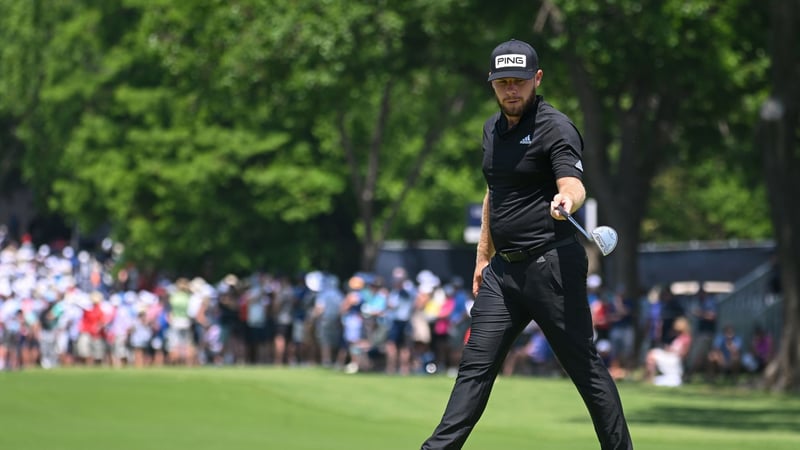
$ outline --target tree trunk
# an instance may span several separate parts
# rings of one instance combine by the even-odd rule
[[[777,355],[767,368],[765,381],[771,389],[781,391],[800,391],[800,259],[800,212],[796,202],[800,195],[800,186],[795,180],[800,167],[797,143],[800,126],[800,93],[796,81],[800,75],[800,49],[797,44],[797,30],[800,25],[800,0],[771,0],[770,7],[771,34],[770,38],[772,70],[772,95],[761,108],[761,124],[756,142],[764,151],[765,171],[777,246],[784,310],[784,324]]]
[[[379,252],[380,247],[384,242],[373,239],[372,240],[363,242],[363,247],[361,261],[361,271],[372,272],[375,266]]]
[[[638,85],[630,92],[632,101],[629,107],[623,108],[618,103],[613,113],[618,124],[620,136],[620,156],[611,158],[611,140],[606,127],[609,111],[603,106],[606,100],[593,84],[593,78],[586,70],[586,61],[572,51],[568,44],[565,55],[570,79],[583,113],[583,134],[585,145],[583,161],[586,172],[587,195],[598,200],[598,213],[601,223],[616,228],[619,234],[618,249],[604,259],[605,287],[616,290],[622,289],[635,293],[639,292],[638,251],[641,222],[646,212],[652,181],[665,159],[665,149],[669,145],[671,124],[677,114],[677,95],[662,95],[645,84]],[[534,28],[540,30],[547,21],[555,35],[569,37],[563,14],[552,1],[544,1]]]
[[[384,210],[386,214],[376,214],[376,200],[381,151],[385,149],[384,137],[389,117],[392,112],[391,98],[394,82],[388,82],[385,87],[367,155],[365,174],[363,178],[358,174],[362,172],[357,150],[345,125],[344,112],[339,115],[337,124],[341,142],[351,174],[351,184],[357,196],[356,201],[363,230],[361,262],[361,270],[369,272],[374,271],[380,250],[400,212],[407,195],[416,185],[425,162],[440,140],[445,129],[451,121],[455,121],[464,108],[465,100],[459,92],[443,100],[442,109],[448,113],[440,115],[438,121],[431,121],[426,133],[421,147],[406,176],[403,189],[399,195],[391,200]]]

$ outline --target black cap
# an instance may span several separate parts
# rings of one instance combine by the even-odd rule
[[[533,78],[538,69],[538,57],[536,52],[532,46],[525,42],[513,39],[497,45],[497,47],[492,51],[488,81],[500,78],[514,78],[529,79]]]

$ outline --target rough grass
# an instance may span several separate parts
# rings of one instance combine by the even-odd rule
[[[374,374],[349,375],[320,369],[226,368],[115,370],[97,368],[0,373],[0,449],[29,450],[181,449],[194,450],[216,449],[337,450],[417,449],[439,420],[454,380],[443,376],[392,377]],[[800,448],[800,398],[738,389],[691,385],[675,389],[660,388],[625,382],[620,388],[636,449],[661,449],[792,450]],[[599,448],[588,415],[572,385],[565,379],[515,377],[499,379],[484,417],[476,428],[464,449],[562,449],[581,450]]]

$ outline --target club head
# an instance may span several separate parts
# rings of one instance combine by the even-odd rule
[[[600,226],[592,230],[591,234],[593,239],[598,246],[602,254],[605,256],[611,253],[616,247],[618,240],[618,234],[613,228],[606,226]]]

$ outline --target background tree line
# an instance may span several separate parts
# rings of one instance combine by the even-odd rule
[[[39,210],[57,213],[87,231],[109,225],[115,239],[125,243],[127,260],[177,272],[213,275],[256,268],[291,271],[321,268],[347,273],[370,268],[384,239],[461,241],[466,206],[482,199],[480,124],[497,107],[485,82],[490,50],[512,36],[535,44],[546,76],[540,93],[575,119],[586,140],[585,162],[588,193],[599,201],[601,222],[617,227],[622,239],[614,255],[619,285],[637,286],[636,246],[643,241],[777,238],[785,280],[796,276],[798,218],[791,205],[790,172],[797,167],[797,89],[790,80],[798,78],[798,0],[709,0],[648,2],[639,0],[545,0],[520,2],[511,10],[476,0],[396,0],[329,2],[305,0],[174,1],[160,0],[0,0],[0,184],[5,192],[22,184],[35,190]],[[796,285],[786,289],[795,322],[799,317]],[[763,104],[779,105],[780,115],[761,114]],[[786,364],[797,367],[800,356],[796,351]],[[783,384],[800,385],[796,376]]]

